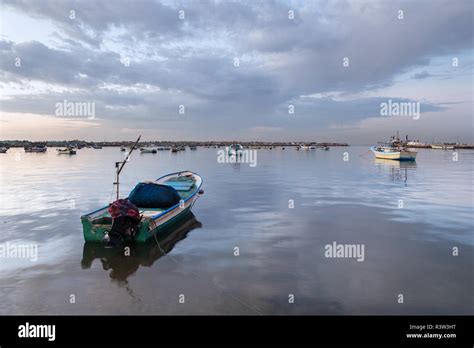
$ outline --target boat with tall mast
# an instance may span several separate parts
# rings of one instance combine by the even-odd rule
[[[405,143],[399,139],[398,133],[397,131],[397,136],[392,136],[390,140],[385,143],[381,143],[377,146],[373,146],[369,149],[375,154],[376,159],[383,159],[405,161],[414,161],[416,158],[417,152],[410,150],[408,150]]]

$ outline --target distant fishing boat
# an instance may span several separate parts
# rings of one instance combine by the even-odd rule
[[[126,148],[125,147],[121,147],[120,150],[121,152],[125,152],[126,150]]]
[[[406,147],[400,140],[397,134],[397,138],[393,137],[388,143],[384,143],[376,146],[373,146],[369,149],[374,153],[376,158],[381,159],[398,160],[405,161],[403,160],[414,161],[416,158],[417,152],[409,150]]]
[[[26,153],[43,153],[47,151],[47,147],[43,145],[37,145],[39,146],[28,147],[24,147],[24,149]]]
[[[316,146],[306,145],[300,145],[299,148],[301,150],[312,150],[316,149]]]
[[[231,144],[228,148],[228,155],[231,156],[238,156],[242,155],[244,149],[242,145],[240,144]]]
[[[321,149],[326,151],[330,149],[329,146],[321,146]]]
[[[441,145],[431,145],[431,148],[434,149],[443,149],[443,146]]]
[[[7,152],[9,148],[5,147],[0,147],[0,153],[6,153]]]
[[[101,146],[97,144],[92,144],[92,148],[97,149],[102,149],[102,146]]]
[[[454,149],[455,147],[454,145],[438,144],[435,144],[431,145],[431,148],[434,149],[438,149],[447,150]]]
[[[72,155],[76,155],[76,150],[75,150],[72,148],[66,148],[62,149],[57,149],[58,156],[60,154]]]
[[[191,151],[192,150],[194,150],[192,151],[197,150],[197,146],[191,146],[189,147]]]
[[[145,154],[149,153],[156,154],[157,152],[157,150],[153,148],[141,148],[140,151],[141,154]]]
[[[159,151],[168,151],[172,148],[168,147],[165,147],[161,146],[156,148],[158,152]]]

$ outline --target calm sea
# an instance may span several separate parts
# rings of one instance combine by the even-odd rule
[[[119,148],[81,149],[76,156],[57,155],[52,147],[46,154],[25,154],[22,149],[10,149],[7,154],[0,154],[0,245],[38,245],[38,260],[2,256],[0,260],[0,314],[459,314],[473,314],[474,189],[473,180],[474,150],[460,150],[456,162],[451,151],[420,149],[416,163],[404,163],[375,160],[366,146],[333,147],[329,150],[299,151],[292,149],[257,150],[257,166],[217,162],[217,149],[200,148],[179,153],[133,154],[121,177],[123,195],[127,195],[137,182],[157,178],[167,173],[183,170],[193,170],[203,177],[205,194],[195,203],[192,215],[181,225],[160,237],[159,243],[133,247],[129,257],[120,251],[84,244],[80,216],[110,202],[113,196],[114,162],[123,159]],[[330,258],[325,255],[326,246],[334,243],[363,245],[364,258]]]

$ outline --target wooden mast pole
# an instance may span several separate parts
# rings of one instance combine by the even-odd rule
[[[125,158],[125,160],[121,162],[116,162],[115,165],[116,169],[117,167],[116,174],[116,181],[113,183],[117,186],[116,193],[116,198],[118,201],[119,197],[119,176],[125,164],[128,160],[131,154],[138,144],[139,141],[141,137],[141,135],[140,135],[130,150]]]

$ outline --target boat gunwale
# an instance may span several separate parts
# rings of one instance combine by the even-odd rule
[[[197,176],[201,181],[199,185],[196,189],[194,193],[182,201],[186,202],[185,203],[192,198],[197,194],[198,194],[203,182],[203,181],[202,177],[198,174],[189,170],[183,170],[185,171],[181,171],[168,174],[162,176],[154,181],[158,181],[166,177],[178,174],[185,173],[192,173],[192,174]],[[154,221],[163,216],[171,212],[177,208],[179,207],[180,203],[178,203],[173,206],[155,215],[149,217],[149,219],[153,220]],[[81,216],[81,219],[86,219],[90,220],[90,218],[92,215],[109,208],[110,204],[108,205],[103,207],[89,213]],[[183,209],[184,212],[187,209]]]
[[[415,152],[406,150],[402,150],[394,152],[386,152],[378,151],[376,148],[376,146],[371,146],[370,148],[374,153],[378,153],[388,155],[392,155],[401,154],[402,152],[415,153],[417,152]]]

